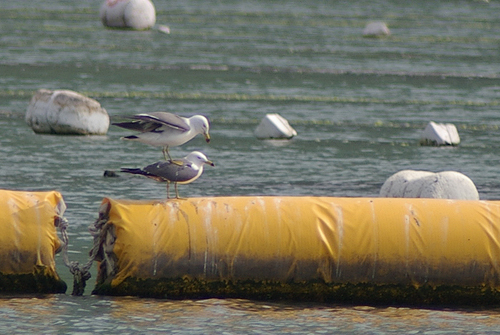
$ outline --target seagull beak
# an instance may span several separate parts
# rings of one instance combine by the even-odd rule
[[[215,165],[212,161],[209,160],[208,159],[205,163],[212,166],[216,166]]]
[[[204,136],[207,143],[211,142],[210,141],[210,135],[207,133],[205,133]]]

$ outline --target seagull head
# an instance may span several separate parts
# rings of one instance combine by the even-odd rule
[[[209,124],[208,120],[205,116],[199,115],[195,115],[190,118],[189,117],[190,124],[196,132],[196,133],[203,134],[207,143],[210,142],[209,128]]]
[[[193,151],[185,157],[185,159],[191,162],[195,165],[199,167],[200,167],[204,164],[209,164],[207,165],[215,166],[215,164],[207,158],[204,154],[198,151]]]

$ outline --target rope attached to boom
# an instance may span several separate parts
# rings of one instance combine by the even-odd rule
[[[91,277],[90,269],[93,263],[96,259],[101,245],[106,235],[106,233],[102,228],[107,221],[107,217],[104,218],[100,217],[93,225],[89,227],[89,231],[94,238],[94,244],[89,254],[89,259],[86,263],[82,265],[77,261],[70,261],[68,255],[69,238],[67,232],[68,224],[68,220],[61,216],[57,216],[55,222],[55,224],[59,229],[62,241],[62,256],[64,264],[69,268],[70,272],[73,276],[73,287],[72,296],[82,296],[86,287],[86,283]]]

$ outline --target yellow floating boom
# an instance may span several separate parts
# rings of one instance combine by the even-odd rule
[[[0,190],[0,293],[65,293],[67,286],[59,277],[55,268],[55,255],[61,247],[61,243],[57,235],[56,227],[61,219],[66,206],[60,193],[54,191],[38,192]]]
[[[342,302],[393,303],[452,303],[457,304],[500,303],[500,202],[431,199],[300,197],[216,197],[157,201],[139,201],[104,199],[100,213],[101,233],[100,237],[101,249],[97,258],[100,263],[94,294],[127,295],[174,298],[193,298],[226,297]]]

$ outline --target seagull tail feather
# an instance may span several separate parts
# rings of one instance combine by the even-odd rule
[[[121,168],[120,171],[121,172],[134,174],[147,175],[147,173],[142,170],[138,168]]]
[[[111,124],[113,125],[130,130],[133,130],[142,131],[144,127],[142,124],[136,121],[133,121],[129,122],[115,122]]]
[[[121,139],[126,140],[135,140],[139,138],[138,136],[134,135],[131,135],[127,136],[121,137]]]

